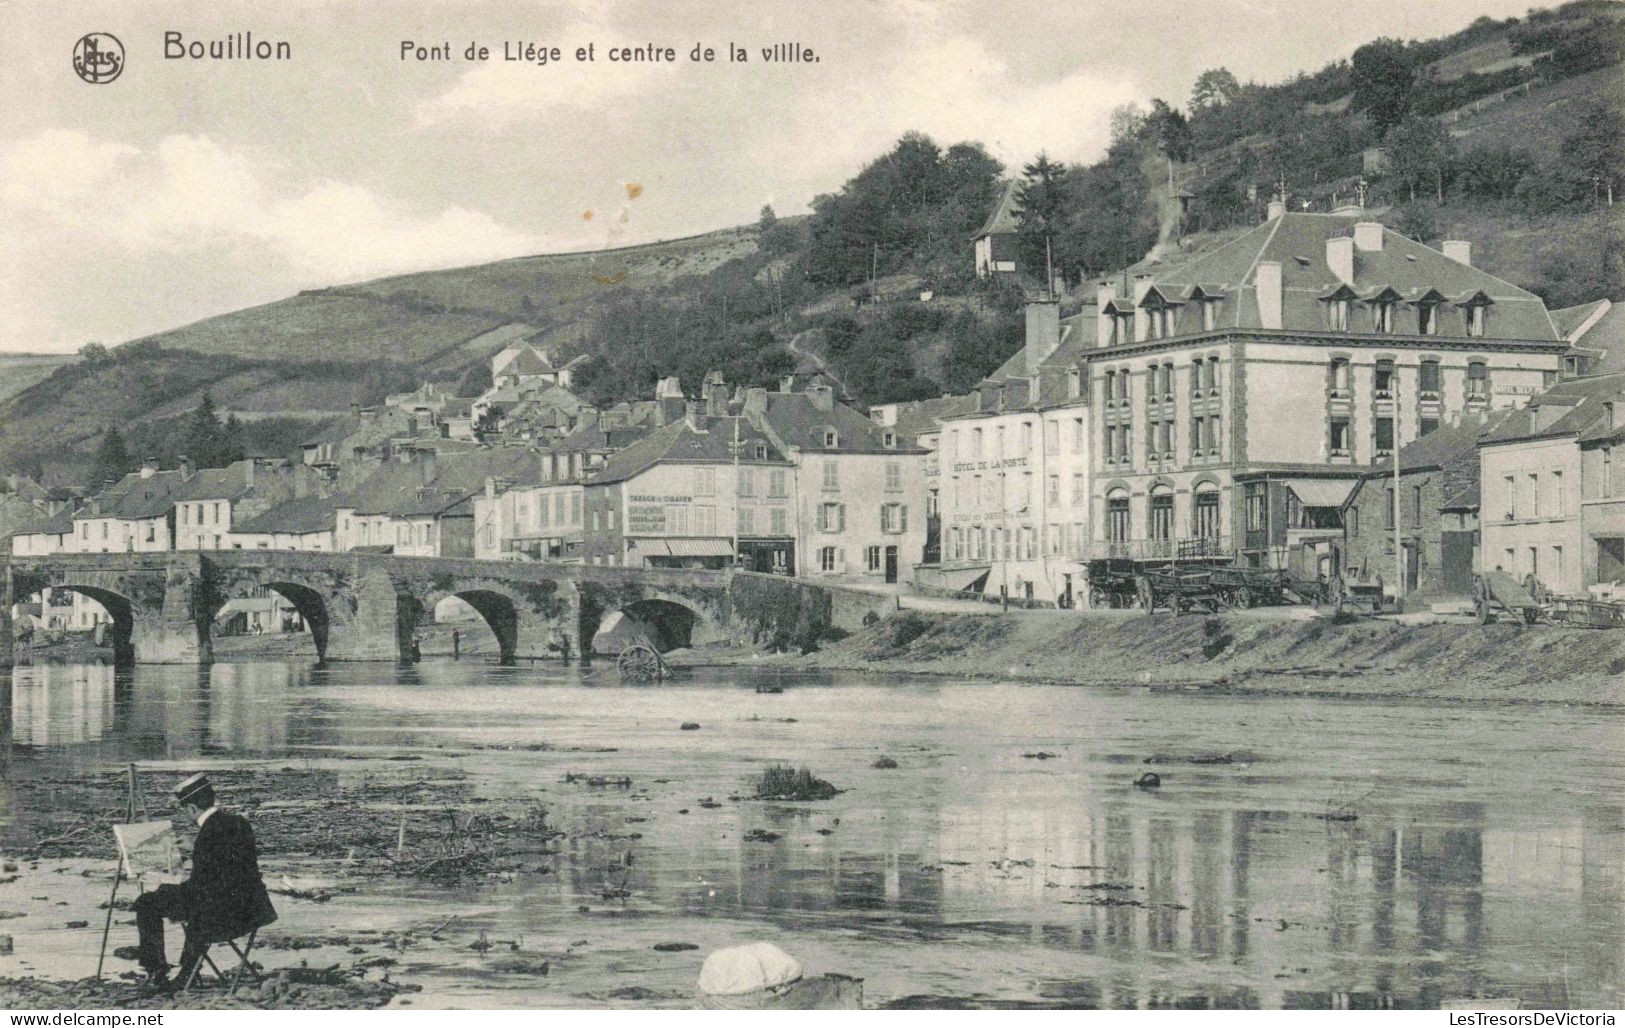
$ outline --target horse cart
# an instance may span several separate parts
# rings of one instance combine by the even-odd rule
[[[638,636],[623,647],[617,658],[617,671],[622,679],[631,682],[657,682],[674,676],[675,672],[663,658],[658,650],[646,636]]]
[[[1213,582],[1213,570],[1208,568],[1169,568],[1158,570],[1146,570],[1136,577],[1136,586],[1140,604],[1149,615],[1165,608],[1177,616],[1189,612],[1217,613],[1224,605],[1224,600]]]
[[[1487,624],[1497,619],[1498,614],[1517,616],[1525,625],[1532,625],[1543,616],[1543,597],[1536,595],[1543,592],[1537,580],[1521,582],[1501,570],[1475,576],[1473,598],[1478,624]]]
[[[1275,569],[1223,566],[1212,568],[1211,586],[1227,606],[1242,608],[1270,605],[1280,605],[1286,602],[1286,589],[1290,581],[1289,573]]]
[[[1094,609],[1132,607],[1138,602],[1137,567],[1133,559],[1092,559],[1087,567],[1090,606]]]

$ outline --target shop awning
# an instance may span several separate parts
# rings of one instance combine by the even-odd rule
[[[733,555],[733,548],[730,540],[700,538],[702,539],[669,539],[663,541],[667,554],[676,557],[727,557]],[[646,555],[655,551],[643,549],[646,544],[640,544],[640,548]]]
[[[1357,483],[1357,480],[1343,479],[1319,479],[1295,478],[1284,480],[1284,484],[1295,493],[1300,503],[1306,507],[1319,507],[1342,508]]]

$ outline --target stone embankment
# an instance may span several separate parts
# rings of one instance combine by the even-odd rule
[[[1364,618],[1268,619],[1251,612],[1210,616],[1149,616],[1128,612],[1034,611],[991,616],[904,610],[807,655],[777,655],[693,653],[690,660],[803,670],[839,670],[1070,683],[1224,690],[1229,692],[1625,705],[1625,631],[1447,621],[1419,624]]]

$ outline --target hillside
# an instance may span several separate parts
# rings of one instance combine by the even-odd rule
[[[73,357],[57,354],[0,354],[0,402],[25,390],[46,378],[58,368],[73,361]]]

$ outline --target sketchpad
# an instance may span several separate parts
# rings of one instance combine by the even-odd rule
[[[709,995],[741,995],[782,986],[799,980],[803,973],[800,963],[771,943],[762,942],[716,950],[707,957],[702,967],[698,984],[700,991]]]

